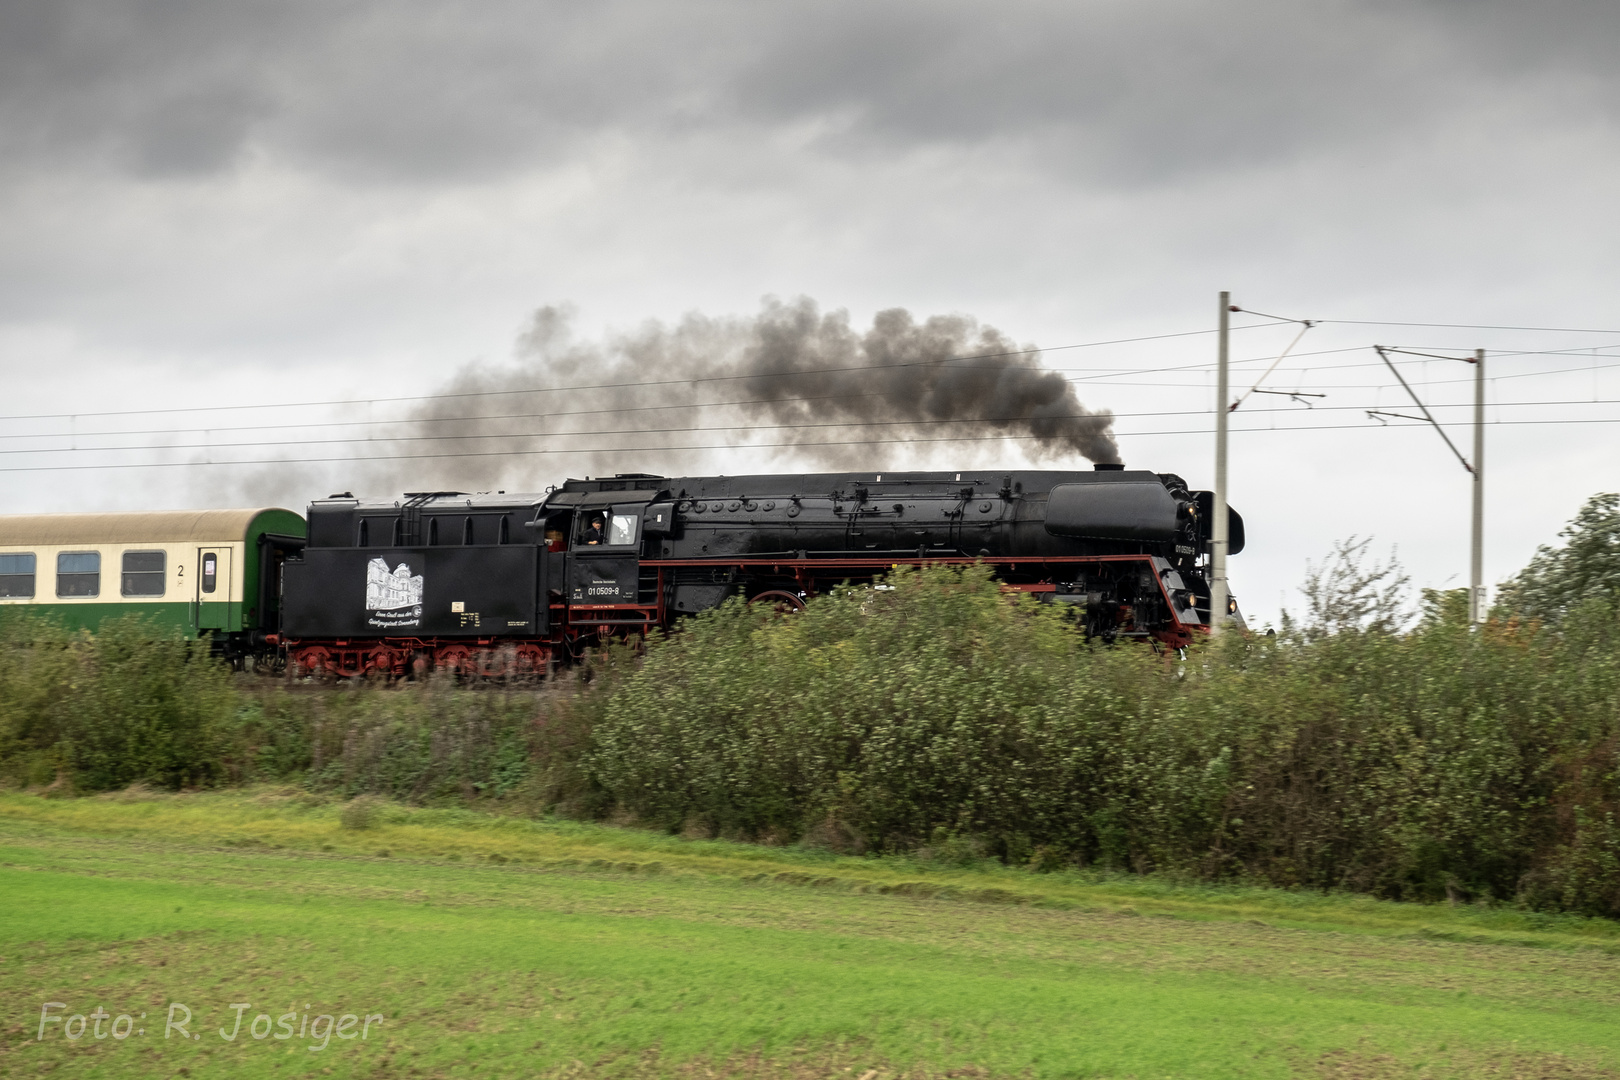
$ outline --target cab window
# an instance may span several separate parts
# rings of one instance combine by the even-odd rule
[[[0,553],[0,597],[31,598],[35,595],[36,558],[35,553]]]
[[[57,577],[56,596],[61,597],[94,597],[99,595],[100,557],[99,552],[62,552],[57,555]]]
[[[122,556],[121,577],[121,594],[126,597],[161,597],[165,594],[166,558],[164,551],[125,551]]]
[[[636,543],[637,524],[639,520],[638,515],[626,513],[614,513],[611,517],[611,523],[607,543],[611,546],[627,546]]]
[[[577,524],[576,545],[582,547],[594,547],[604,545],[608,542],[609,525],[608,516],[605,512],[597,510],[581,515]]]

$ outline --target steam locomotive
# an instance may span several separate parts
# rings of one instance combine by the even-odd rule
[[[309,505],[306,544],[283,555],[278,631],[267,636],[299,670],[351,676],[374,672],[395,675],[436,667],[485,676],[538,673],[608,637],[645,633],[737,597],[790,609],[839,584],[870,582],[896,567],[983,561],[1007,588],[1070,607],[1089,633],[1107,640],[1139,638],[1181,647],[1210,625],[1207,561],[1213,498],[1175,476],[1100,464],[1094,471],[840,473],[666,478],[642,473],[569,481],[540,495],[417,492],[390,502],[360,500],[345,492]],[[1230,552],[1244,547],[1243,519],[1229,510]]]

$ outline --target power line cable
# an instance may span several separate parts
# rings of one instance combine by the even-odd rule
[[[0,440],[42,438],[92,438],[116,435],[175,434],[186,432],[229,432],[306,430],[318,428],[465,422],[510,419],[552,419],[569,416],[651,412],[675,409],[701,409],[795,401],[827,401],[882,396],[872,393],[733,399],[725,401],[622,406],[593,409],[435,417],[422,416],[380,420],[349,420],[251,424],[236,426],[209,425],[184,428],[132,429],[81,431],[0,433]],[[1121,378],[1125,376],[1213,369],[1214,364],[1202,363],[1154,368],[1127,368],[1071,378],[1070,382]],[[83,417],[143,415],[172,410],[133,410],[121,413],[45,414],[0,419],[77,419]],[[1305,374],[1310,372],[1382,368],[1381,362],[1282,368],[1283,373]],[[1620,365],[1589,365],[1582,367],[1492,376],[1496,379],[1604,371]],[[1495,358],[1532,355],[1562,356],[1589,351],[1590,347],[1566,350],[1524,350],[1492,353]],[[376,404],[437,399],[432,397],[302,403],[312,407],[346,404]],[[1371,346],[1354,346],[1289,354],[1297,358],[1359,352]],[[1109,386],[1176,389],[1178,384],[1161,382],[1139,383],[1111,382]],[[1314,384],[1327,389],[1352,389],[1372,384]],[[1270,354],[1231,361],[1235,365],[1263,362]],[[291,403],[282,405],[226,407],[246,409],[292,407]],[[1434,380],[1430,385],[1472,382],[1465,380]],[[1059,372],[1087,370],[1053,367],[1044,370]],[[185,411],[216,411],[215,407],[199,407]],[[494,393],[530,393],[538,390],[514,390]],[[1203,385],[1187,383],[1184,388],[1204,389]],[[1600,358],[1611,358],[1609,354],[1598,354]]]
[[[41,439],[85,439],[116,436],[167,435],[201,432],[235,433],[250,432],[305,431],[316,429],[463,423],[516,419],[549,420],[566,417],[732,407],[783,402],[846,400],[884,395],[865,393],[783,398],[760,398],[639,406],[618,406],[596,409],[466,415],[438,417],[409,417],[380,420],[346,420],[252,424],[233,427],[211,426],[206,427],[12,433],[0,434],[0,440]],[[1620,365],[1596,365],[1492,376],[1493,380],[1564,374],[1588,374],[1619,369]],[[1389,383],[1310,384],[1320,390],[1378,390],[1395,386]],[[1279,369],[1291,373],[1384,367],[1381,363]],[[1202,384],[1146,383],[1116,383],[1111,385],[1159,389],[1206,389]],[[1472,384],[1472,379],[1432,380],[1428,385]],[[1320,351],[1324,352],[1361,351],[1365,346],[1353,349]],[[1115,416],[1133,416],[1146,414],[1113,412]],[[1267,357],[1259,357],[1244,362],[1257,362]],[[107,449],[103,447],[85,447],[79,449]],[[1588,399],[1570,404],[1587,404]],[[35,450],[65,449],[52,447]]]
[[[73,420],[78,418],[220,412],[268,409],[333,407],[348,405],[373,405],[406,402],[586,390],[645,387],[760,378],[784,377],[857,370],[874,370],[1007,357],[1207,335],[1217,331],[1209,329],[970,355],[882,365],[864,365],[636,382],[458,392],[379,398],[339,399],[322,401],[258,403],[62,413],[0,415],[0,422],[26,420]],[[1330,319],[1310,321],[1320,325],[1406,326],[1436,328],[1514,330],[1544,332],[1620,334],[1620,330],[1607,329],[1363,320]],[[1209,369],[1209,363],[1155,369],[1121,369],[1118,374],[1156,373],[1161,371]],[[1276,316],[1272,322],[1234,326],[1231,330],[1246,330],[1305,321]],[[1494,355],[1555,355],[1578,350],[1539,351],[1502,351]],[[1105,372],[1082,379],[1113,377]],[[1262,357],[1232,363],[1258,362]],[[1321,351],[1351,351],[1361,347]],[[1074,369],[1046,368],[1058,372]]]
[[[0,433],[0,440],[43,438],[82,438],[199,432],[285,431],[335,427],[367,427],[415,424],[458,423],[489,420],[524,419],[554,419],[559,417],[731,407],[773,403],[830,401],[885,396],[869,392],[841,394],[739,399],[705,402],[680,402],[656,405],[630,405],[599,408],[492,414],[480,413],[457,416],[414,416],[377,420],[345,420],[247,424],[236,426],[208,425],[180,428],[175,427],[78,431]],[[1117,376],[1108,374],[1089,376],[1101,378],[1174,371],[1210,369],[1214,365],[1204,363],[1162,368],[1116,368]],[[1279,369],[1287,373],[1296,373],[1383,367],[1380,362]],[[1368,345],[1291,353],[1296,357],[1315,356],[1364,351]],[[1115,383],[1119,386],[1176,388],[1176,383]],[[1233,365],[1263,362],[1268,355],[1230,361]],[[81,416],[113,414],[62,414],[63,418],[75,419]],[[1339,384],[1328,388],[1353,387],[1366,384]],[[1577,369],[1560,369],[1587,372],[1595,369],[1590,366]],[[1085,369],[1047,368],[1059,372]],[[1608,366],[1599,366],[1595,370],[1606,370]],[[1565,355],[1563,351],[1546,355]],[[1497,357],[1519,354],[1501,353]]]
[[[581,430],[520,431],[411,435],[299,440],[299,446],[322,446],[505,439],[564,438],[760,430],[874,429],[879,428],[1018,423],[1028,417],[970,417],[955,419],[923,419],[766,424],[737,423],[658,428],[639,427]],[[263,441],[226,443],[201,442],[108,446],[15,448],[0,450],[0,455],[99,453],[168,450],[215,450],[262,447]],[[1496,407],[1584,406],[1594,404],[1620,404],[1620,399],[1580,400],[1557,401],[1495,402]],[[1207,409],[1111,413],[1113,419],[1207,415]],[[1097,413],[1050,414],[1039,419],[1047,421],[1096,419]],[[1312,411],[1365,411],[1366,405],[1323,406],[1314,406]],[[1293,415],[1299,410],[1286,408],[1251,410],[1248,415]],[[1435,404],[1433,409],[1472,408],[1469,403]]]
[[[586,390],[635,388],[772,378],[784,378],[855,371],[871,371],[1040,354],[1050,352],[1204,335],[1217,332],[1211,329],[951,357],[884,364],[870,364],[656,380],[484,391],[468,391],[386,398],[346,399],[318,402],[265,403],[49,414],[24,414],[0,416],[0,421],[162,414],[280,408],[325,407],[485,397],[529,393],[550,393]],[[1252,329],[1275,324],[1261,323],[1232,329]]]
[[[1590,373],[1594,371],[1602,371],[1620,368],[1620,364],[1614,365],[1586,366],[1575,368],[1557,369],[1550,371],[1525,372],[1502,375],[1493,374],[1488,377],[1493,381],[1573,373]],[[1452,379],[1431,380],[1426,384],[1431,386],[1457,384],[1472,384],[1472,378]]]
[[[1620,334],[1620,329],[1605,329],[1472,324],[1333,319],[1317,320],[1324,324],[1381,326],[1408,326],[1413,327],[1527,331],[1544,332]]]
[[[87,431],[0,433],[0,439],[47,438],[90,438],[114,435],[177,434],[184,432],[208,432],[300,430],[328,427],[382,426],[403,424],[444,423],[521,418],[550,419],[567,416],[646,412],[674,409],[729,407],[777,402],[824,401],[885,396],[875,393],[845,394],[739,399],[729,401],[610,407],[594,409],[436,417],[421,416],[382,420],[352,420],[251,424],[236,426],[206,425],[186,428],[122,429],[107,431]],[[1115,373],[1089,376],[1082,378],[1110,378],[1122,376],[1205,369],[1213,365],[1201,363],[1158,368],[1115,368]],[[81,417],[148,414],[152,410],[135,410],[128,413],[89,413],[11,418],[16,419],[76,419]],[[334,404],[379,404],[404,401],[433,400],[438,398],[400,398],[332,403],[309,403],[310,407]],[[1292,354],[1296,356],[1312,356],[1361,351],[1365,345]],[[1327,366],[1314,369],[1282,369],[1286,371],[1318,370],[1378,366],[1373,364]],[[1260,362],[1269,359],[1269,355],[1231,361],[1234,365]],[[1049,367],[1043,370],[1061,373],[1083,369]],[[1114,385],[1169,386],[1161,383],[1128,384]],[[527,393],[538,391],[518,390],[495,393]],[[210,407],[198,407],[197,411],[210,411]]]
[[[865,439],[806,442],[692,444],[683,446],[609,447],[582,447],[559,449],[476,451],[352,457],[237,459],[222,461],[201,461],[0,467],[0,473],[224,466],[235,465],[354,464],[375,461],[444,460],[475,458],[552,456],[588,454],[655,454],[712,450],[811,449],[826,447],[1040,440],[1044,436],[1000,434],[988,436],[966,436],[931,438]],[[1302,432],[1342,430],[1370,430],[1366,424],[1342,425],[1302,425],[1279,427],[1231,428],[1233,434],[1283,431]],[[1563,419],[1539,420],[1486,420],[1488,426],[1518,426],[1620,423],[1620,418]],[[1202,427],[1174,431],[1116,432],[1117,437],[1134,438],[1180,435],[1208,435],[1211,429]],[[1422,425],[1391,425],[1373,430],[1402,429]]]

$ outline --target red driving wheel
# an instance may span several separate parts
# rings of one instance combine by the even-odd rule
[[[789,613],[801,610],[805,607],[804,599],[793,593],[783,590],[769,590],[758,594],[749,600],[749,604],[762,604],[772,606],[778,613]]]

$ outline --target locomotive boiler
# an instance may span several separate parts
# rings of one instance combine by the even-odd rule
[[[307,545],[284,563],[280,644],[299,669],[343,675],[398,674],[438,667],[491,676],[540,672],[608,637],[644,634],[737,597],[790,609],[842,583],[867,583],[899,566],[988,563],[1005,588],[1069,606],[1088,633],[1106,640],[1138,638],[1181,647],[1210,625],[1207,565],[1213,499],[1176,476],[1100,465],[1093,471],[1005,471],[838,473],[668,478],[640,473],[569,481],[542,494],[420,492],[391,501],[361,500],[345,492],[309,505]],[[1243,548],[1243,519],[1229,510],[1231,553]]]

